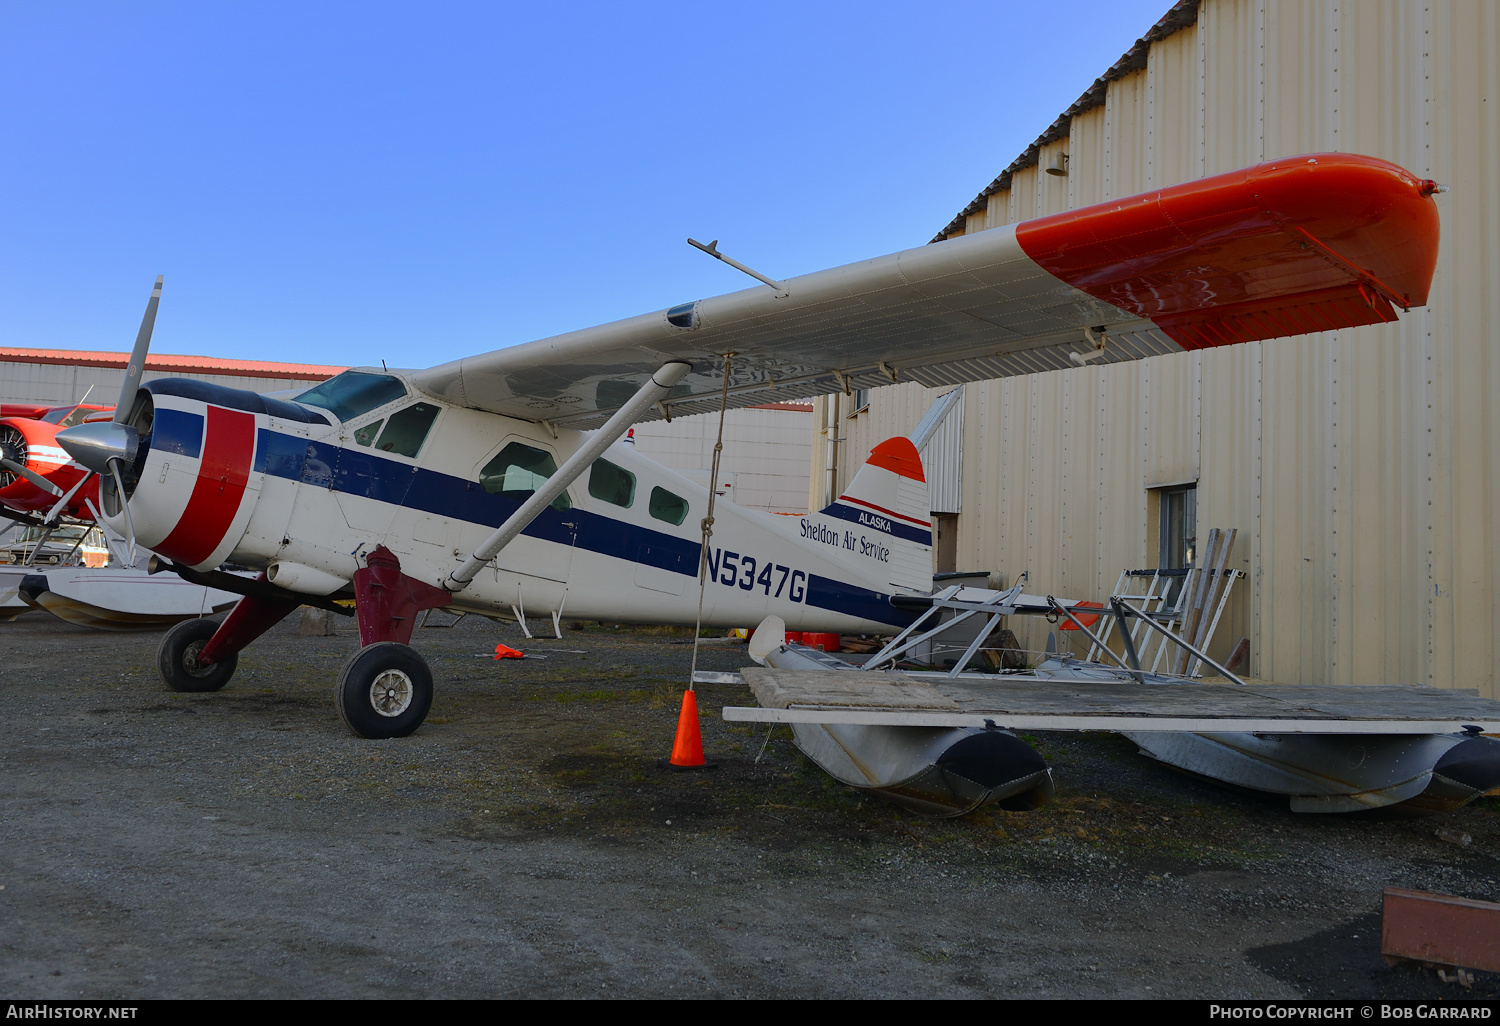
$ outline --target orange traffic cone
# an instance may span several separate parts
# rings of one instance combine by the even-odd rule
[[[708,763],[704,758],[695,692],[690,688],[684,692],[672,754],[669,760],[659,760],[659,765],[676,770],[693,770],[716,769],[716,764]]]

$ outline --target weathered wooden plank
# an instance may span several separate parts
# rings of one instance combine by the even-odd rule
[[[1245,686],[1204,683],[1140,683],[1133,681],[1088,681],[1009,675],[990,680],[917,678],[895,672],[794,671],[751,667],[741,672],[765,708],[822,707],[901,711],[940,711],[1011,721],[1020,716],[1093,717],[1100,716],[1214,720],[1399,722],[1437,724],[1449,731],[1469,722],[1490,729],[1500,728],[1500,702],[1461,692],[1411,685],[1331,686],[1256,684]],[[1132,729],[1147,729],[1137,722]]]
[[[723,707],[722,716],[728,722],[854,724],[935,727],[1003,727],[1013,729],[1112,731],[1128,732],[1257,733],[1293,734],[1298,733],[1367,735],[1435,734],[1455,732],[1460,724],[1454,720],[1328,720],[1258,717],[1222,717],[1218,718],[1155,716],[990,713],[986,715],[963,711],[799,706],[789,708]],[[1500,720],[1490,722],[1500,728]]]
[[[762,706],[768,708],[786,708],[791,705],[804,704],[837,707],[856,707],[913,710],[958,711],[958,706],[954,700],[926,683],[897,674],[829,671],[780,671],[750,666],[740,672]]]

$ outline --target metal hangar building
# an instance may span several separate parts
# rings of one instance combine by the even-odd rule
[[[938,233],[937,241],[1299,154],[1344,150],[1384,158],[1441,183],[1442,245],[1430,302],[1391,323],[972,384],[927,451],[941,569],[984,569],[1007,582],[1026,569],[1034,589],[1077,598],[1107,598],[1122,569],[1164,566],[1185,558],[1211,527],[1238,529],[1230,565],[1246,571],[1215,638],[1219,658],[1242,635],[1250,639],[1250,675],[1296,683],[1417,683],[1496,692],[1500,661],[1500,215],[1500,5],[1482,0],[1182,0]],[[839,490],[877,441],[911,431],[941,390],[898,384],[817,401],[810,501],[815,507]],[[1040,647],[1047,624],[1017,624],[1024,646]],[[984,109],[975,107],[974,131],[984,131]]]

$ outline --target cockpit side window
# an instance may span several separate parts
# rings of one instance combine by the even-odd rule
[[[508,443],[481,471],[479,478],[481,485],[487,492],[522,502],[558,470],[551,453],[517,442]],[[571,502],[565,490],[549,505],[556,510],[565,511],[571,509]]]
[[[370,446],[377,436],[380,429],[385,422],[383,418],[355,430],[353,438],[357,444],[363,446]]]
[[[295,397],[296,402],[327,409],[342,421],[347,421],[369,411],[406,396],[406,388],[399,379],[391,376],[358,371],[346,371]]]
[[[417,403],[391,415],[375,444],[375,449],[409,457],[416,457],[439,411],[439,407],[425,403]]]
[[[636,481],[635,475],[611,462],[601,458],[593,463],[590,469],[588,491],[591,496],[628,509],[633,503]]]

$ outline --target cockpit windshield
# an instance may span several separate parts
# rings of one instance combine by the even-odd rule
[[[406,389],[399,379],[386,375],[351,370],[346,371],[295,397],[295,401],[329,410],[341,421],[346,421],[405,396]]]
[[[71,427],[80,423],[91,414],[108,411],[108,407],[79,405],[72,407],[64,407],[51,410],[41,418],[43,422],[60,425],[61,429]]]

